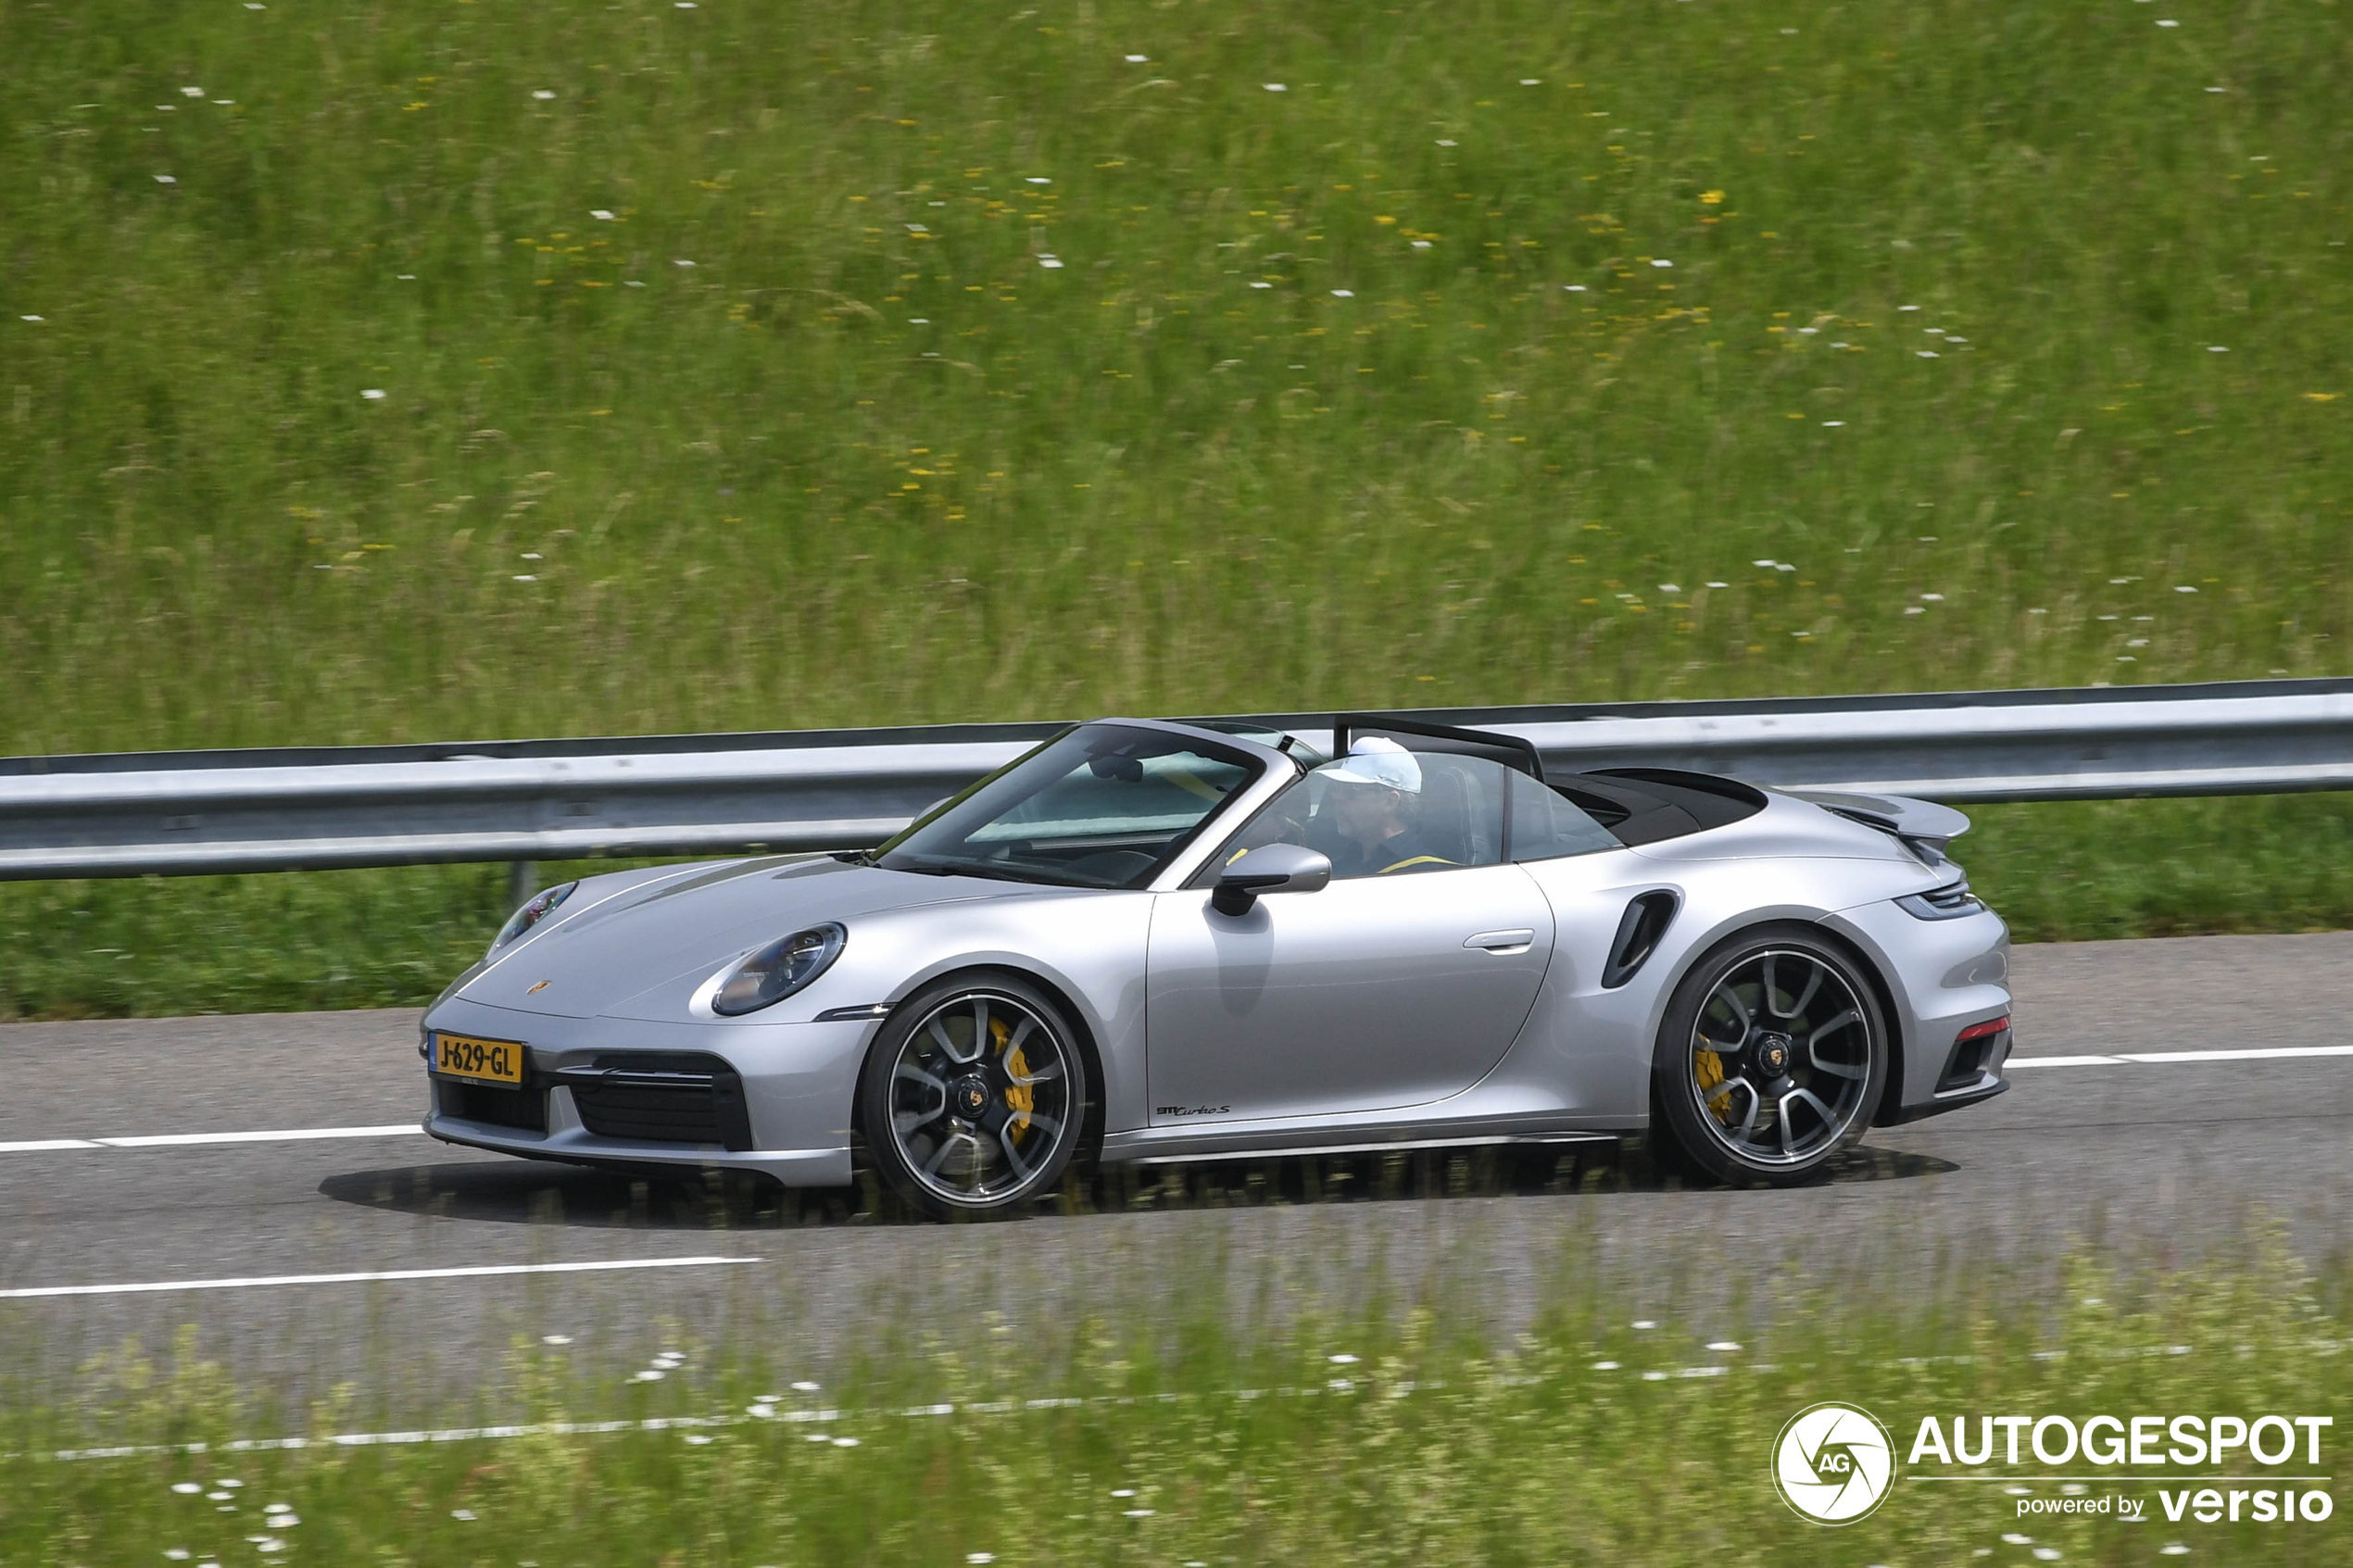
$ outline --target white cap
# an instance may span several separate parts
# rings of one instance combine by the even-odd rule
[[[1346,759],[1317,770],[1326,778],[1334,782],[1374,784],[1409,794],[1419,794],[1423,778],[1416,759],[1401,744],[1384,737],[1371,736],[1354,741]]]

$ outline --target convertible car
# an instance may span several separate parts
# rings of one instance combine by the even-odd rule
[[[2007,931],[1944,853],[1968,819],[1921,800],[1763,789],[1724,778],[1642,768],[1561,771],[1514,735],[1342,715],[1325,752],[1298,736],[1223,725],[1114,719],[1076,725],[942,803],[876,850],[673,866],[585,878],[529,899],[422,1021],[434,1137],[540,1160],[754,1172],[796,1187],[849,1185],[862,1161],[916,1206],[939,1214],[1010,1212],[1056,1192],[1075,1165],[1617,1138],[1637,1131],[1703,1176],[1779,1185],[1813,1178],[1869,1129],[1951,1110],[2000,1094],[2010,1041]]]

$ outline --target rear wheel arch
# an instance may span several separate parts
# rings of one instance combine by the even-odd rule
[[[1667,1114],[1666,1074],[1669,1052],[1680,1050],[1667,1038],[1691,982],[1742,948],[1788,942],[1802,947],[1809,943],[1851,972],[1850,982],[1859,982],[1867,995],[1859,998],[1879,1014],[1881,1080],[1876,1101],[1863,1120],[1853,1123],[1835,1147],[1849,1147],[1867,1128],[1884,1124],[1888,1107],[1900,1099],[1904,1057],[1902,1022],[1890,984],[1880,961],[1863,946],[1818,917],[1793,913],[1740,923],[1692,945],[1662,995],[1663,1004],[1652,1038],[1648,1126],[1651,1138],[1667,1162],[1716,1179],[1763,1180],[1777,1185],[1811,1179],[1821,1171],[1828,1150],[1783,1175],[1731,1160],[1738,1170],[1713,1170],[1717,1158],[1693,1147],[1688,1135]]]
[[[1653,1022],[1651,1035],[1651,1065],[1655,1068],[1657,1052],[1663,1047],[1657,1031],[1674,997],[1690,972],[1727,944],[1776,925],[1806,925],[1819,938],[1839,948],[1869,985],[1886,1024],[1890,1094],[1882,1097],[1882,1113],[1903,1082],[1906,1049],[1903,1015],[1896,1007],[1894,995],[1880,960],[1845,933],[1820,919],[1786,916],[1742,923],[1694,943],[1680,954],[1658,992],[1658,1013]],[[1875,1117],[1873,1125],[1891,1124]]]
[[[1898,1006],[1895,993],[1879,959],[1841,930],[1825,922],[1818,922],[1817,929],[1822,938],[1843,950],[1872,989],[1885,1026],[1889,1080],[1870,1125],[1892,1126],[1899,1119],[1907,1052],[1905,1013]]]

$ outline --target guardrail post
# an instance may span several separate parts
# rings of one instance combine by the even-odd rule
[[[535,860],[518,860],[508,863],[508,903],[510,909],[519,908],[535,894],[538,884],[538,867]]]

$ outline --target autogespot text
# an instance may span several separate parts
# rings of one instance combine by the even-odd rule
[[[2325,1521],[2334,1510],[2322,1459],[2322,1432],[2334,1425],[2333,1417],[2307,1415],[2093,1415],[2082,1419],[2048,1414],[1922,1417],[1906,1463],[1913,1480],[2113,1481],[2156,1486],[2158,1505],[2169,1523],[2286,1523]],[[2016,1498],[2016,1516],[2085,1514],[2145,1517],[2146,1498],[2117,1495]],[[1938,1467],[1972,1470],[1975,1474],[1939,1474]],[[2005,1467],[1999,1475],[1983,1473],[1989,1464]],[[2244,1474],[2293,1469],[2296,1474]]]

